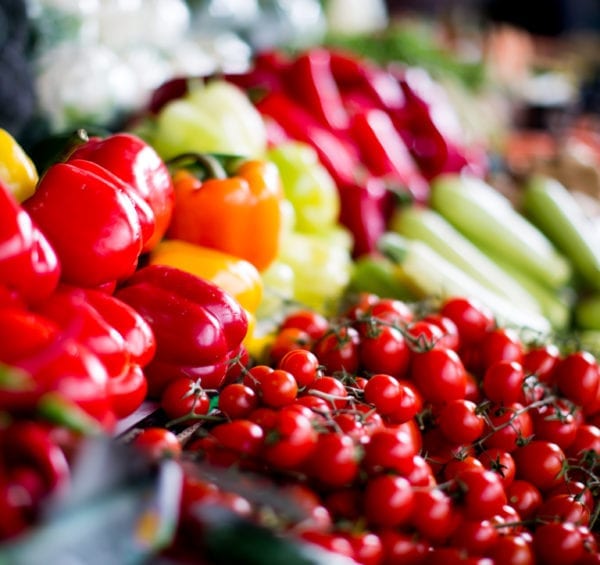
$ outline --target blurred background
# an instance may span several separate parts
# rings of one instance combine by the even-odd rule
[[[176,76],[201,76],[247,69],[255,52],[277,47],[296,50],[322,43],[348,47],[384,63],[396,62],[423,67],[445,82],[459,103],[471,107],[474,99],[495,106],[494,116],[482,121],[466,112],[465,119],[477,127],[495,131],[506,122],[528,130],[560,131],[567,119],[572,125],[574,117],[590,131],[595,131],[595,116],[600,108],[600,71],[597,36],[600,26],[600,1],[594,0],[386,0],[107,0],[1,0],[0,13],[0,126],[14,134],[26,147],[40,137],[83,125],[99,125],[115,128],[146,106],[153,91],[164,82]],[[546,151],[545,142],[528,138],[527,151]]]

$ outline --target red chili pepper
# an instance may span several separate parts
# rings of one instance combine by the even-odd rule
[[[359,58],[353,54],[333,49],[330,53],[330,68],[344,100],[349,93],[361,93],[365,100],[369,100],[373,105],[387,111],[402,109],[405,105],[405,96],[397,80],[387,69],[381,68],[369,61]]]
[[[14,292],[24,300],[28,302],[35,302],[45,298],[51,294],[58,284],[60,273],[60,265],[56,254],[46,238],[40,231],[27,212],[22,208],[3,183],[0,182],[0,284]]]
[[[376,177],[369,177],[362,183],[349,183],[337,184],[340,192],[340,222],[350,230],[354,239],[353,255],[357,257],[375,250],[378,239],[385,231],[395,203],[395,197],[383,179]]]
[[[352,130],[354,138],[361,149],[361,154],[366,165],[375,176],[382,176],[391,182],[397,190],[406,192],[414,199],[420,202],[425,202],[429,195],[429,185],[423,177],[389,115],[383,110],[373,108],[368,110],[358,111],[352,115]]]
[[[155,356],[146,369],[150,388],[154,391],[155,368],[162,364],[191,367],[201,371],[203,367],[211,367],[227,361],[232,352],[237,351],[248,330],[247,316],[241,305],[225,291],[211,282],[179,269],[162,265],[151,265],[140,269],[126,281],[116,293],[116,297],[135,308],[149,324],[156,338],[157,347]]]
[[[357,174],[361,167],[357,149],[326,128],[309,112],[292,99],[284,94],[275,92],[268,94],[257,102],[256,106],[260,113],[272,119],[280,125],[290,138],[312,144],[318,153],[320,160],[336,180],[352,182]]]
[[[68,160],[77,159],[84,159],[98,163],[129,185],[150,207],[154,215],[154,228],[152,234],[143,240],[143,252],[149,251],[161,240],[167,229],[174,208],[174,192],[169,170],[154,148],[138,137],[129,133],[117,133],[104,138],[92,137],[85,143],[77,147]]]
[[[345,131],[349,126],[349,117],[343,104],[342,99],[331,68],[330,51],[324,48],[314,48],[297,56],[285,72],[285,81],[288,93],[322,123],[326,127],[332,131]]]
[[[122,183],[116,178],[113,183],[109,177],[110,173],[98,165],[80,160],[73,160],[66,163],[58,163],[51,166],[42,177],[35,193],[22,204],[55,248],[62,264],[62,281],[77,286],[94,287],[127,277],[135,271],[142,248],[142,233],[140,220],[135,205],[129,195],[123,190]]]

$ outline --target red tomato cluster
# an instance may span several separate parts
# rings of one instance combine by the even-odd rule
[[[597,529],[600,429],[600,371],[596,359],[588,353],[552,344],[530,342],[511,329],[497,326],[487,309],[465,298],[447,299],[437,310],[424,313],[400,301],[363,294],[341,317],[329,320],[313,312],[295,311],[283,320],[270,350],[270,361],[242,367],[238,378],[231,377],[220,391],[206,391],[191,381],[174,381],[162,396],[162,408],[176,423],[206,420],[182,448],[205,463],[265,475],[305,510],[305,519],[292,521],[282,518],[268,524],[295,539],[301,539],[369,565],[405,563],[548,564],[598,564]],[[197,544],[193,532],[199,527],[195,504],[217,503],[259,523],[264,515],[257,504],[205,481],[187,477],[182,500],[181,531],[193,534],[178,536],[177,545]]]

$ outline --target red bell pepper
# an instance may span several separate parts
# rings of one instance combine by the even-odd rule
[[[59,325],[64,331],[74,326],[74,333],[79,342],[88,348],[100,359],[108,373],[107,388],[110,404],[116,416],[120,418],[130,415],[142,404],[147,392],[147,383],[142,369],[152,358],[156,345],[151,329],[144,319],[128,305],[114,297],[94,290],[88,290],[63,288],[40,306],[39,312]]]
[[[213,283],[176,268],[162,265],[150,265],[140,269],[117,289],[115,296],[133,307],[149,324],[156,338],[156,355],[146,368],[150,391],[158,395],[166,383],[177,376],[172,367],[186,367],[200,376],[204,373],[214,373],[215,367],[227,362],[239,348],[248,330],[248,319],[241,305],[228,293]]]
[[[60,273],[60,265],[57,255],[45,236],[28,214],[16,200],[5,185],[0,182],[0,283],[8,294],[14,293],[25,301],[32,302],[42,300],[51,294],[58,284]]]
[[[134,202],[124,189],[121,181],[99,165],[81,160],[72,160],[67,163],[57,163],[48,168],[39,183],[36,192],[22,204],[51,243],[61,261],[63,282],[84,287],[95,287],[125,278],[135,271],[142,248],[142,231],[140,219]]]
[[[174,205],[174,192],[169,170],[154,148],[138,137],[129,133],[116,133],[105,138],[93,137],[75,149],[68,160],[83,159],[98,163],[129,185],[149,206],[153,214],[153,229],[149,235],[143,239],[143,251],[146,252],[152,249],[163,237],[170,221]]]
[[[9,539],[23,532],[37,519],[40,509],[40,504],[50,495],[55,494],[68,485],[70,478],[70,467],[65,453],[52,436],[52,430],[43,424],[32,421],[16,421],[0,431],[0,540]]]
[[[77,406],[107,429],[111,429],[116,420],[107,392],[108,373],[98,356],[76,338],[82,321],[76,320],[65,330],[51,320],[36,312],[23,312],[20,308],[0,308],[0,326],[3,340],[0,349],[0,410],[16,416],[37,414],[44,398],[51,394],[55,394],[65,399],[66,403]]]

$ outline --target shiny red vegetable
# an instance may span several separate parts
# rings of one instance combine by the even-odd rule
[[[108,284],[131,275],[137,266],[142,247],[143,231],[138,210],[145,205],[142,201],[134,202],[123,182],[101,166],[88,161],[72,160],[67,163],[58,163],[51,166],[42,177],[35,192],[23,205],[54,247],[62,266],[62,282],[85,287],[94,287]]]
[[[60,266],[58,258],[54,250],[44,235],[29,215],[16,200],[6,186],[0,182],[0,285],[4,286],[7,292],[11,292],[28,302],[35,302],[43,299],[51,294],[57,286],[60,274]]]
[[[148,323],[156,338],[156,355],[146,369],[152,396],[158,394],[164,385],[183,367],[194,371],[200,376],[204,373],[213,373],[216,369],[224,379],[228,361],[233,353],[238,351],[248,329],[248,320],[245,312],[238,302],[225,291],[211,282],[176,268],[160,265],[150,265],[140,269],[122,284],[114,295],[137,310]]]
[[[143,251],[146,252],[152,249],[163,237],[170,221],[174,205],[174,191],[169,170],[152,146],[133,134],[127,133],[116,133],[105,138],[93,137],[75,149],[68,160],[81,159],[92,161],[101,165],[127,184],[132,192],[137,194],[149,207],[152,213],[151,231],[143,237]]]

